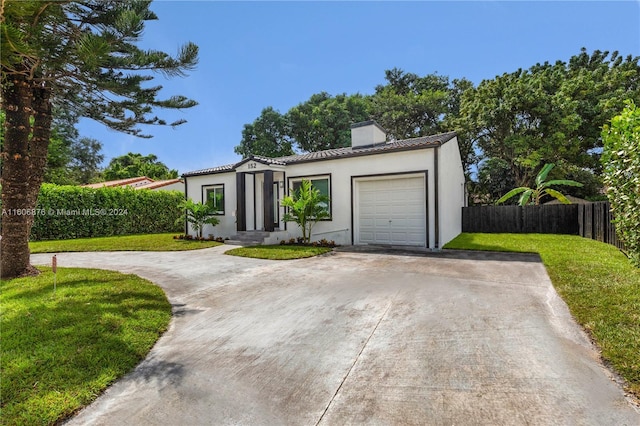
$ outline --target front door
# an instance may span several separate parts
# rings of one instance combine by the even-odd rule
[[[262,172],[242,172],[237,174],[236,186],[238,195],[237,212],[237,230],[242,231],[261,230],[268,231],[272,231],[280,226],[280,194],[279,189],[280,183],[274,179],[274,172],[270,170]]]

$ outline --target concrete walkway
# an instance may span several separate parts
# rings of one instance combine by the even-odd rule
[[[147,359],[68,423],[74,425],[216,425],[220,424],[251,425],[419,424],[436,425],[549,425],[640,425],[640,412],[628,400],[601,363],[596,352],[551,285],[545,270],[536,256],[484,254],[409,255],[343,251],[319,257],[293,261],[269,261],[223,256],[226,246],[189,252],[59,253],[58,266],[100,267],[138,274],[162,286],[174,308],[174,317],[169,329],[156,344]],[[52,255],[32,255],[33,264],[49,263]]]

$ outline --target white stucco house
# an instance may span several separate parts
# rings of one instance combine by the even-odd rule
[[[204,235],[212,234],[233,239],[239,235],[255,233],[266,243],[276,244],[281,240],[301,236],[298,225],[292,222],[286,223],[282,221],[284,210],[279,201],[304,179],[310,179],[314,187],[329,196],[330,219],[319,222],[313,230],[312,240],[328,239],[342,245],[375,245],[412,246],[437,250],[461,232],[462,208],[465,204],[465,180],[455,132],[403,140],[387,141],[385,131],[372,120],[351,125],[352,145],[348,147],[276,158],[253,156],[237,163],[189,172],[183,175],[186,197],[201,202],[212,200],[219,208],[219,226],[205,228]]]

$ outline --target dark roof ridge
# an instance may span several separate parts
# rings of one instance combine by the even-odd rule
[[[455,131],[432,135],[422,136],[399,140],[394,140],[383,143],[374,144],[365,146],[353,147],[330,148],[330,149],[319,151],[273,158],[273,160],[285,161],[288,164],[294,162],[296,158],[312,156],[315,157],[326,158],[326,153],[333,153],[338,154],[342,152],[356,152],[365,150],[374,151],[384,151],[386,146],[387,150],[398,145],[402,145],[425,142],[443,144],[457,136]]]
[[[231,171],[248,161],[254,160],[266,164],[272,164],[283,165],[319,161],[353,157],[365,155],[370,155],[387,152],[392,152],[439,146],[447,142],[457,136],[456,131],[452,131],[439,134],[392,141],[371,145],[354,148],[350,147],[335,148],[319,151],[272,158],[255,155],[245,158],[236,163],[207,169],[203,169],[185,173],[181,176],[193,176],[210,174]]]

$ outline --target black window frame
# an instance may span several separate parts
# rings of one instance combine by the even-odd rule
[[[312,185],[314,180],[327,180],[327,195],[329,199],[328,206],[329,217],[321,220],[322,221],[331,221],[333,216],[332,211],[333,202],[332,201],[332,176],[329,172],[328,174],[324,174],[301,176],[294,176],[287,179],[288,184],[287,187],[287,195],[291,196],[293,188],[294,183],[299,183],[303,180],[307,180],[311,181]]]
[[[214,215],[220,216],[224,216],[226,211],[225,204],[226,206],[225,191],[225,184],[214,184],[212,185],[205,185],[202,187],[203,199],[203,204],[209,202],[209,192],[216,192],[216,190],[221,190],[222,194],[222,210],[218,210]]]

